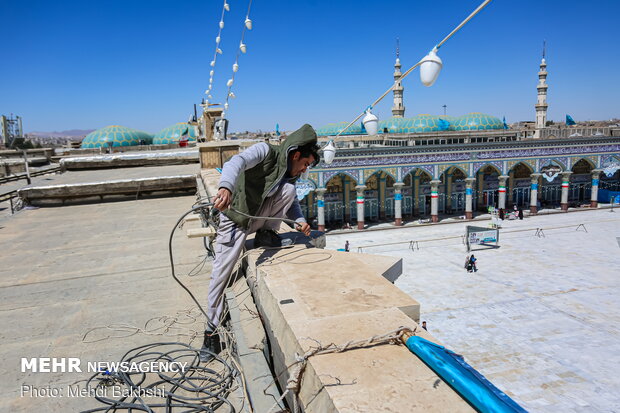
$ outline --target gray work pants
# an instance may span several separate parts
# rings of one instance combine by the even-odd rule
[[[251,220],[249,228],[245,230],[239,227],[224,214],[220,214],[220,223],[217,232],[215,250],[216,255],[213,263],[208,295],[208,307],[207,311],[209,322],[215,327],[219,325],[224,309],[225,300],[223,294],[235,265],[243,250],[246,238],[250,234],[260,229],[279,229],[281,221],[273,220]],[[283,183],[274,195],[266,198],[260,210],[256,215],[277,218],[285,218],[296,196],[295,184]]]

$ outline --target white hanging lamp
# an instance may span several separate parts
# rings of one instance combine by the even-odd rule
[[[216,52],[221,55],[222,54],[223,54],[222,50],[218,47],[217,49],[216,47]]]
[[[222,37],[218,36],[216,38],[216,44],[219,44],[221,40],[221,38]]]
[[[227,103],[224,104],[224,109],[227,110],[228,110],[229,106],[229,104]]]
[[[241,43],[240,44],[240,48],[241,52],[245,54],[247,50],[247,46],[243,42]]]
[[[229,96],[229,97],[234,99],[236,97],[234,93],[231,91],[228,96]]]
[[[333,162],[335,155],[336,149],[334,145],[332,140],[329,141],[329,142],[323,149],[324,160],[326,164],[330,164]]]
[[[233,71],[234,72],[236,73],[238,71],[239,67],[240,66],[236,63],[234,63],[232,67]]]
[[[229,79],[227,82],[227,86],[230,87],[233,85],[234,81],[233,79]]]
[[[211,70],[209,73],[211,78],[212,77],[214,76],[214,70]]]
[[[248,30],[252,30],[252,20],[247,17],[246,18],[245,22],[245,26]]]
[[[224,8],[226,11],[230,11],[230,7],[228,3],[226,1],[224,4]]]
[[[215,66],[215,60],[214,60],[210,62],[210,66],[213,67]]]
[[[437,48],[433,48],[421,61],[420,70],[420,79],[423,84],[428,87],[432,86],[435,83],[442,68],[442,61],[437,54]]]
[[[224,22],[223,20],[219,22],[219,26],[221,30],[222,29],[224,28]]]
[[[370,107],[366,110],[366,114],[363,119],[362,122],[366,130],[368,135],[376,135],[378,130],[378,119],[376,115],[372,114]]]

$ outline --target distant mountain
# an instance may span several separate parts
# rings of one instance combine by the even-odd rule
[[[27,135],[39,137],[43,138],[48,137],[52,138],[73,137],[83,137],[90,133],[96,129],[83,130],[77,129],[73,129],[69,130],[57,132],[58,131],[50,132],[31,132],[27,133]]]

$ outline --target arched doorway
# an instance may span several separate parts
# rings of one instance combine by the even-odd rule
[[[530,197],[531,175],[533,171],[529,166],[523,163],[517,163],[511,170],[509,174],[509,184],[512,190],[509,194],[509,198],[508,203],[520,207],[525,208],[529,205]]]
[[[569,203],[574,203],[579,204],[590,201],[591,196],[592,176],[593,165],[585,159],[581,159],[575,163],[571,169],[572,173],[570,177],[569,195],[568,199]]]
[[[489,164],[478,170],[477,177],[477,210],[486,211],[489,206],[497,207],[499,195],[499,177],[501,173],[495,166]]]

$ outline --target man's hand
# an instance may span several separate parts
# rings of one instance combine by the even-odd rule
[[[307,236],[310,236],[311,230],[311,228],[309,224],[304,222],[305,223],[298,223],[297,225],[297,229],[298,231],[303,233]]]
[[[232,194],[228,189],[224,188],[220,188],[214,200],[214,207],[222,212],[229,208],[232,200]]]

